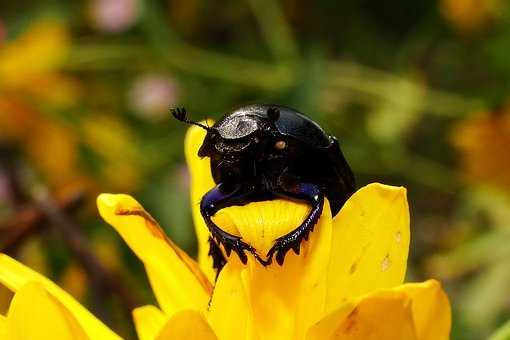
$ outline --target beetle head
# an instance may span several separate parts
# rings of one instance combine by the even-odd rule
[[[268,143],[274,143],[275,135],[279,135],[278,130],[275,125],[280,116],[280,111],[278,107],[272,106],[267,107],[255,106],[249,106],[237,110],[225,116],[212,127],[208,129],[207,135],[199,152],[199,156],[204,157],[210,157],[214,155],[221,155],[223,159],[241,160],[247,157],[257,157],[257,154],[265,150]],[[282,144],[281,142],[277,145],[281,148]]]
[[[274,106],[264,107],[246,107],[235,111],[225,116],[212,127],[203,124],[189,119],[185,108],[176,108],[171,110],[174,117],[181,122],[198,126],[207,131],[206,136],[198,152],[199,157],[221,158],[228,163],[234,163],[250,157],[256,157],[258,150],[263,150],[266,144],[272,140],[271,136],[277,131],[275,123],[280,117],[280,112],[279,108]],[[282,141],[275,145],[277,149],[282,147]]]

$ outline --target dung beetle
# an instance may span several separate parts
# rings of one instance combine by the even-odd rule
[[[242,107],[227,114],[212,126],[208,126],[189,120],[185,108],[172,109],[172,114],[180,121],[202,127],[207,133],[198,153],[198,157],[210,157],[211,172],[216,185],[201,198],[200,211],[210,232],[210,254],[213,258],[213,264],[219,273],[226,260],[219,246],[223,246],[228,257],[233,249],[244,264],[248,261],[245,251],[251,252],[260,263],[266,266],[271,263],[274,254],[278,264],[282,265],[286,254],[291,249],[299,255],[301,242],[307,239],[322,213],[325,196],[329,200],[332,214],[336,215],[345,202],[355,191],[355,182],[353,174],[340,149],[337,139],[326,133],[319,125],[303,114],[293,109],[277,105],[252,105]],[[311,210],[302,223],[290,232],[276,239],[264,259],[257,254],[256,250],[239,237],[224,231],[211,220],[212,216],[221,209],[236,205],[241,206],[251,202],[271,200],[276,198],[282,198],[306,203],[311,206]]]

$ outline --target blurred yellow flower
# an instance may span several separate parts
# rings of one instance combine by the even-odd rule
[[[20,98],[24,94],[47,102],[54,105],[68,105],[74,103],[79,92],[77,83],[71,78],[59,72],[60,69],[68,57],[71,47],[70,37],[67,26],[57,19],[49,18],[43,18],[31,24],[25,32],[12,41],[5,43],[0,49],[0,91],[15,98]]]
[[[213,186],[208,159],[200,159],[195,155],[204,137],[204,131],[198,128],[191,128],[186,139],[186,154],[192,178],[192,207],[199,244],[199,259],[198,264],[168,239],[157,223],[136,200],[126,195],[101,194],[98,198],[98,206],[101,216],[114,227],[144,264],[160,308],[149,305],[135,309],[133,314],[140,339],[317,339],[448,339],[451,319],[449,302],[439,283],[433,280],[420,283],[402,284],[405,275],[410,236],[408,208],[405,189],[374,183],[360,189],[348,200],[338,215],[333,218],[327,206],[308,242],[303,243],[300,256],[289,252],[282,267],[275,264],[264,267],[251,257],[244,266],[236,256],[231,256],[215,282],[211,262],[207,255],[207,242],[208,232],[198,210],[198,204],[203,194]],[[305,205],[283,200],[275,200],[222,209],[215,217],[215,221],[230,232],[234,232],[262,252],[269,248],[273,240],[301,222],[308,209]]]
[[[24,150],[36,166],[48,179],[51,184],[58,186],[81,180],[78,169],[77,140],[68,127],[44,116],[43,111],[47,109],[52,111],[56,108],[66,107],[76,102],[78,94],[78,86],[74,80],[59,71],[70,51],[70,39],[67,26],[55,19],[45,18],[34,22],[20,35],[0,47],[0,129],[3,135],[11,140],[22,144]]]
[[[59,20],[51,18],[43,18],[29,25],[25,32],[0,47],[0,129],[5,137],[19,144],[38,170],[46,177],[52,188],[59,191],[76,190],[97,192],[94,187],[96,182],[121,190],[132,190],[140,181],[140,164],[139,157],[140,151],[133,135],[125,122],[113,115],[108,115],[101,112],[79,117],[79,124],[66,123],[45,113],[64,109],[79,102],[80,94],[79,82],[61,70],[67,60],[72,46],[68,27]],[[89,169],[84,169],[80,155],[80,148],[83,144],[88,146],[100,157],[102,162],[98,173],[91,174]]]
[[[43,174],[53,188],[71,184],[75,187],[77,183],[80,187],[84,187],[85,181],[82,173],[79,168],[78,155],[78,140],[69,128],[45,117],[25,102],[5,93],[0,93],[0,129],[4,137],[8,138],[12,142],[19,143],[22,149],[33,163],[35,168]]]
[[[6,286],[14,295],[6,315],[0,315],[0,339],[11,340],[20,340],[57,339],[61,340],[98,339],[104,340],[121,338],[103,324],[68,294],[62,290],[51,281],[6,255],[0,253],[0,283]]]
[[[510,152],[508,147],[510,144],[510,106],[495,113],[485,112],[472,117],[462,122],[455,127],[452,134],[452,141],[460,153],[463,172],[468,180],[489,184],[508,190],[510,190]]]
[[[86,117],[81,121],[80,132],[83,143],[89,146],[101,159],[104,164],[100,169],[99,177],[113,187],[125,190],[132,190],[137,187],[141,179],[141,151],[140,151],[134,135],[128,125],[121,119],[113,115],[99,114],[88,117]]]
[[[443,15],[459,30],[468,33],[477,30],[481,28],[497,15],[501,13],[501,8],[504,3],[500,0],[440,0],[440,8]]]
[[[65,26],[60,22],[54,19],[43,19],[32,24],[27,31],[14,41],[6,44],[0,51],[0,77],[2,85],[8,84],[12,86],[17,84],[24,83],[33,79],[38,76],[56,71],[66,58],[68,54],[70,46],[70,40],[68,32]]]
[[[86,272],[77,264],[73,262],[66,267],[64,273],[59,281],[59,285],[67,292],[78,300],[82,300],[86,298],[86,296],[88,285],[88,278]]]

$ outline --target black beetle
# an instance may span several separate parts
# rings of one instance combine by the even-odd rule
[[[299,255],[302,239],[307,240],[322,212],[324,197],[328,197],[333,217],[337,214],[344,203],[355,191],[355,182],[353,174],[340,149],[336,138],[325,133],[319,125],[298,111],[278,105],[252,105],[240,108],[226,115],[211,127],[189,120],[184,108],[172,109],[172,113],[176,119],[189,124],[197,125],[207,130],[207,134],[198,152],[198,157],[210,157],[212,177],[217,185],[203,196],[200,206],[201,213],[211,234],[210,241],[210,254],[213,258],[215,267],[219,271],[226,261],[218,245],[222,244],[228,257],[233,249],[244,264],[248,261],[245,251],[250,251],[261,264],[266,265],[271,264],[274,253],[278,264],[282,265],[286,254],[291,248]],[[276,198],[282,198],[309,203],[312,209],[301,225],[287,234],[278,238],[263,260],[254,248],[236,236],[226,232],[212,222],[211,218],[218,210],[235,205],[244,205],[250,202],[270,200]]]

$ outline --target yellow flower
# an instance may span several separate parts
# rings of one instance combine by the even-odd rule
[[[410,237],[408,208],[405,189],[374,183],[360,189],[348,200],[338,215],[332,218],[327,202],[323,213],[309,240],[302,244],[300,255],[289,252],[282,267],[275,263],[265,268],[249,255],[248,263],[244,266],[235,254],[231,256],[215,282],[207,244],[208,232],[198,209],[198,204],[203,194],[213,186],[208,159],[200,159],[195,155],[204,137],[204,131],[198,128],[191,128],[186,138],[186,153],[192,180],[191,196],[193,213],[199,244],[198,264],[168,239],[155,220],[131,196],[106,194],[99,195],[98,205],[101,216],[116,229],[143,263],[160,307],[144,306],[133,311],[139,339],[308,339],[448,339],[451,319],[449,302],[439,283],[433,280],[420,283],[402,284],[405,274]],[[306,205],[284,200],[274,200],[223,209],[214,216],[215,222],[231,233],[239,235],[264,255],[274,240],[300,223],[309,209]]]
[[[463,32],[468,33],[481,29],[494,18],[499,16],[503,11],[504,2],[500,0],[440,0],[440,9],[445,18],[449,20],[457,29]]]
[[[32,270],[6,255],[0,253],[0,283],[15,293],[6,316],[0,315],[0,340],[39,340],[48,339],[71,340],[99,339],[103,340],[120,339],[117,335],[97,319],[73,298],[48,279]]]
[[[69,128],[42,114],[43,111],[54,112],[56,107],[60,110],[74,104],[79,94],[78,86],[75,80],[60,71],[71,49],[71,45],[68,27],[60,21],[50,18],[44,18],[31,23],[23,33],[0,47],[0,128],[2,135],[11,142],[19,143],[28,157],[47,178],[49,183],[55,186],[61,186],[85,181],[78,168],[77,135],[70,132]]]
[[[139,157],[140,152],[138,144],[130,130],[123,121],[112,115],[101,112],[76,115],[80,124],[75,125],[52,117],[44,112],[60,111],[79,104],[82,92],[78,81],[64,72],[63,68],[69,57],[72,46],[69,26],[54,18],[42,18],[28,25],[27,29],[15,38],[0,47],[0,128],[3,136],[20,145],[37,170],[43,173],[54,190],[64,192],[68,189],[99,192],[95,189],[102,183],[118,190],[131,190],[139,184],[141,175]],[[78,148],[84,144],[93,150],[101,160],[101,166],[98,173],[90,174],[83,169]]]
[[[67,106],[73,104],[79,94],[79,88],[74,79],[66,76],[59,70],[63,65],[68,57],[71,47],[70,35],[67,26],[55,18],[42,18],[30,24],[25,32],[17,36],[15,40],[11,41],[0,47],[0,89],[7,98],[21,98],[20,94],[44,101],[46,103],[63,106]]]
[[[498,112],[482,112],[462,121],[455,126],[452,135],[452,141],[454,145],[458,150],[461,157],[463,171],[467,180],[477,183],[483,183],[492,185],[506,190],[510,190],[510,159],[508,156],[508,146],[510,142],[510,105],[507,105]]]

